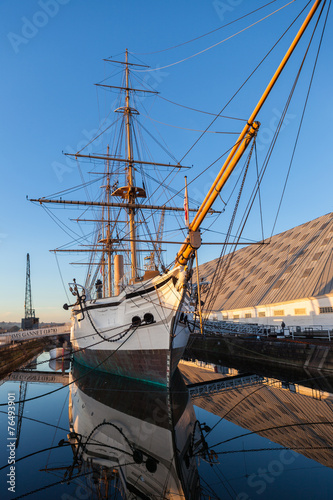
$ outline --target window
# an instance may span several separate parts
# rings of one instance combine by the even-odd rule
[[[258,313],[258,317],[265,317],[266,316],[265,311],[261,311]]]
[[[262,279],[267,273],[267,271],[263,271],[262,273],[258,278],[258,279]]]
[[[313,258],[313,260],[319,260],[319,259],[323,253],[324,252],[319,252],[315,254]]]
[[[274,316],[284,316],[284,310],[274,310],[273,313]]]
[[[233,319],[239,319],[239,314],[234,314],[233,317]]]
[[[283,283],[285,281],[281,279],[279,280],[274,284],[273,288],[275,289],[280,288],[280,287]]]
[[[309,268],[305,270],[302,276],[304,279],[304,277],[308,277],[311,273],[313,269],[314,268]]]
[[[226,314],[222,314],[222,318],[223,320],[227,320],[228,318],[228,314],[224,313]]]
[[[285,273],[290,273],[294,271],[294,267],[296,266],[289,266],[285,271]]]
[[[297,308],[294,310],[294,314],[297,315],[306,315],[306,308]]]
[[[333,307],[329,306],[331,307],[320,307],[319,309],[319,313],[321,314],[328,313],[332,313],[333,311]]]
[[[310,227],[311,229],[317,226],[319,222],[318,220],[314,222]]]
[[[245,318],[251,318],[252,316],[252,314],[250,313],[245,313]]]

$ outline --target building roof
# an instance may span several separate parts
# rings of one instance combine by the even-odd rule
[[[290,301],[311,297],[319,297],[333,292],[333,213],[330,213],[265,240],[263,245],[250,245],[235,252],[226,276],[220,288],[213,306],[213,310],[229,310]],[[211,282],[219,258],[199,266],[200,278]],[[222,261],[225,266],[229,258],[227,254]]]

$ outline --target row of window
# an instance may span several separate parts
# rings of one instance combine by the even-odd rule
[[[328,313],[332,313],[333,311],[333,307],[329,306],[331,307],[320,307],[319,309],[319,313],[321,314]]]
[[[333,307],[329,306],[331,307],[320,307],[319,310],[319,314],[332,313],[333,313]],[[294,311],[294,315],[306,315],[307,313],[306,308],[295,308]],[[277,317],[281,317],[285,316],[285,311],[282,309],[278,309],[273,311],[273,316]],[[230,319],[238,319],[241,317],[240,314],[236,313],[231,315],[230,314]],[[253,313],[249,312],[244,314],[244,318],[248,319],[252,318],[252,314]],[[259,311],[258,313],[258,317],[266,317],[266,312],[264,311]],[[223,320],[227,320],[228,318],[228,314],[223,312],[222,316]]]

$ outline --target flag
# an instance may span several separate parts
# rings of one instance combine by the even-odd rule
[[[185,220],[185,224],[188,228],[189,226],[189,214],[188,201],[187,184],[187,178],[185,175],[185,189],[184,204]]]

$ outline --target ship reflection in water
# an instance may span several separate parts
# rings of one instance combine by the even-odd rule
[[[333,375],[306,371],[293,372],[271,368],[255,372],[249,365],[230,368],[193,360],[181,362],[170,388],[106,374],[75,365],[67,372],[62,358],[51,365],[49,353],[43,353],[30,367],[11,374],[0,384],[0,402],[6,402],[9,394],[16,394],[17,438],[15,473],[17,478],[15,495],[5,491],[1,498],[20,498],[28,496],[37,500],[110,499],[200,499],[273,500],[277,499],[328,500],[332,499],[333,469]],[[0,449],[0,479],[5,485],[8,459],[6,447]],[[0,411],[0,427],[6,430],[8,414]],[[57,371],[46,370],[53,365]],[[18,403],[25,398],[26,404]]]
[[[75,365],[70,377],[70,397],[69,410],[70,432],[68,436],[73,452],[73,466],[69,469],[66,479],[70,480],[72,475],[80,474],[86,477],[87,487],[96,498],[111,498],[112,492],[117,491],[125,498],[157,498],[174,499],[182,498],[195,499],[200,498],[199,476],[196,464],[195,452],[200,450],[203,444],[200,426],[196,421],[194,410],[186,387],[179,373],[174,377],[174,382],[170,391],[165,388],[120,377],[89,371],[79,365]]]

